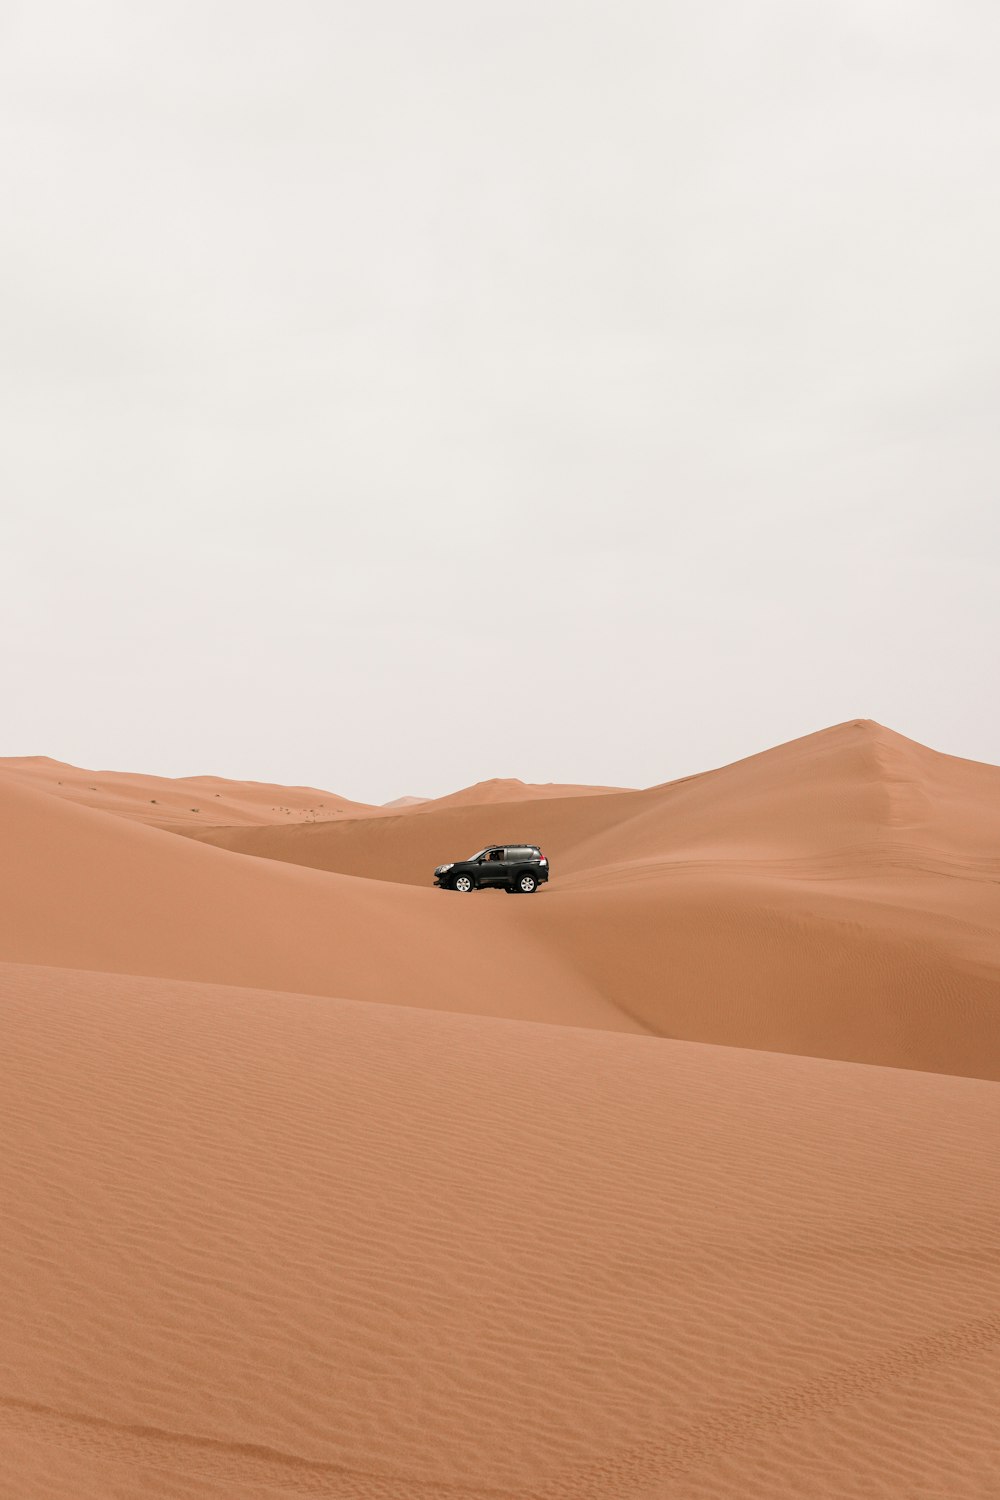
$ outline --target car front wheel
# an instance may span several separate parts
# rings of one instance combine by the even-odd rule
[[[457,876],[453,882],[453,889],[458,892],[463,893],[467,893],[473,890],[473,882],[471,876],[463,873]]]

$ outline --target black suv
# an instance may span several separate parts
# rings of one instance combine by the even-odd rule
[[[548,862],[537,845],[520,844],[505,846],[489,846],[465,860],[438,866],[434,873],[435,885],[464,893],[483,888],[501,888],[512,894],[518,893],[531,894],[550,878]]]

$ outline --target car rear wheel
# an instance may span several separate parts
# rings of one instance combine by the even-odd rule
[[[458,892],[463,893],[471,892],[474,888],[471,876],[463,872],[454,878],[453,883],[453,889]]]
[[[516,885],[516,890],[527,895],[536,891],[538,883],[534,875],[527,873],[523,873],[519,878]]]

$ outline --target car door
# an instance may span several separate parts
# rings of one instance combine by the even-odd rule
[[[484,886],[494,886],[505,884],[507,880],[507,868],[504,858],[505,851],[501,848],[494,848],[487,851],[483,859],[481,867],[480,884]]]

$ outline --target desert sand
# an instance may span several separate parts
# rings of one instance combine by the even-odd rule
[[[220,824],[238,826],[304,824],[362,817],[368,819],[401,814],[420,806],[423,810],[600,795],[622,789],[578,785],[532,784],[509,778],[482,782],[435,799],[406,795],[379,806],[353,801],[330,791],[307,786],[287,786],[207,775],[173,778],[137,773],[89,770],[43,756],[0,758],[0,776],[82,805],[115,813],[161,828],[190,832]]]
[[[372,811],[323,793],[200,778],[226,816],[200,823],[145,813],[163,778],[90,776],[83,789],[55,762],[0,763],[3,1206],[0,1491],[22,1500],[324,1495],[348,1500],[801,1499],[985,1500],[1000,1492],[1000,1026],[1000,769],[941,755],[867,721],[852,721],[706,774],[641,792],[551,787],[546,795],[444,798]],[[553,883],[533,899],[431,890],[432,866],[495,839],[538,840],[553,863]],[[328,819],[311,821],[314,795],[342,803]]]
[[[374,813],[379,810],[312,787],[291,787],[210,776],[171,778],[142,774],[88,770],[42,756],[0,758],[0,775],[85,806],[120,814],[155,826],[196,826],[224,821],[239,825],[330,818],[345,814]]]
[[[712,772],[648,790],[482,806],[418,807],[395,819],[343,819],[320,825],[199,829],[196,836],[223,848],[320,870],[425,887],[436,863],[470,853],[488,841],[527,839],[541,844],[559,877],[537,902],[521,903],[483,892],[474,904],[516,907],[503,915],[520,937],[529,934],[636,1026],[656,1035],[1000,1079],[1000,769],[940,754],[868,721],[852,721]]]
[[[422,806],[424,811],[435,810],[451,807],[493,807],[499,804],[559,800],[571,797],[608,795],[623,788],[555,783],[526,783],[516,778],[494,778],[473,784],[458,791],[433,799],[424,799]]]

